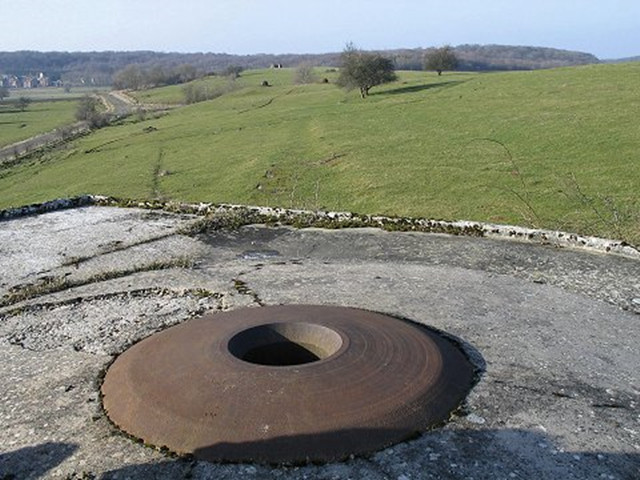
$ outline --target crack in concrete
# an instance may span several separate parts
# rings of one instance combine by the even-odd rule
[[[129,244],[116,244],[111,248],[107,248],[93,255],[70,257],[60,265],[61,267],[74,266],[77,268],[81,264],[91,260],[96,259],[109,254],[125,251],[137,247],[150,244],[176,236],[180,236],[180,234],[176,232],[170,233],[153,237]],[[42,271],[38,273],[46,273],[52,271],[53,269]]]
[[[188,257],[181,257],[169,260],[152,262],[148,264],[135,266],[131,268],[103,272],[93,275],[88,278],[79,280],[72,280],[62,277],[46,277],[43,282],[15,287],[7,294],[0,298],[0,308],[9,306],[35,298],[69,289],[113,279],[125,277],[137,273],[142,272],[163,270],[173,268],[191,268],[193,265],[193,260]]]
[[[171,295],[176,297],[191,296],[201,298],[211,298],[216,300],[220,300],[224,297],[225,293],[215,292],[201,288],[190,288],[177,290],[168,288],[155,287],[130,290],[83,296],[79,296],[68,299],[50,302],[34,303],[3,311],[0,311],[0,320],[7,317],[17,315],[23,313],[29,313],[66,306],[73,306],[80,303],[104,300],[120,297],[134,298],[154,296]]]
[[[21,308],[0,315],[0,319],[14,322],[22,322],[23,327],[1,338],[10,344],[32,352],[50,351],[63,347],[72,349],[77,352],[112,355],[120,353],[139,340],[196,316],[224,308],[223,301],[225,294],[201,289],[192,289],[178,291],[160,288],[149,288],[128,292],[120,292],[76,298]]]
[[[265,306],[266,304],[259,296],[259,295],[250,288],[246,282],[238,278],[234,278],[233,280],[235,290],[240,294],[250,296],[257,305],[261,306]]]

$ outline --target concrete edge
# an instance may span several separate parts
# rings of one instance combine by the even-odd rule
[[[456,221],[364,215],[347,212],[330,212],[228,204],[167,202],[154,200],[142,201],[98,195],[83,195],[78,197],[56,199],[51,201],[14,208],[0,210],[0,222],[27,216],[68,209],[90,206],[107,206],[129,208],[136,208],[194,215],[219,221],[204,222],[192,229],[220,228],[263,223],[269,224],[278,223],[301,228],[317,227],[334,229],[371,227],[391,231],[433,233],[503,239],[541,245],[550,245],[556,247],[577,249],[599,253],[620,255],[635,259],[640,259],[640,249],[623,241],[590,236],[584,236],[573,233],[515,226],[462,220]],[[235,217],[231,222],[228,217]]]

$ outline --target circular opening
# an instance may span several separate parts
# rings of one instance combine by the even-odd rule
[[[238,333],[231,338],[228,344],[229,352],[238,359],[255,364],[271,366],[287,366],[307,364],[325,359],[337,352],[342,345],[342,337],[335,331],[322,325],[303,323],[274,323],[253,327]]]

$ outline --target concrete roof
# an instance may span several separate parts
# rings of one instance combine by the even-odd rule
[[[388,232],[373,228],[330,230],[253,225],[186,235],[197,216],[145,210],[90,206],[0,221],[0,461],[0,478],[189,478],[202,479],[247,478],[318,479],[521,478],[631,479],[640,477],[640,260],[626,256],[504,240],[422,233]],[[209,311],[294,303],[354,306],[407,318],[445,331],[459,340],[483,375],[463,406],[443,427],[371,455],[328,465],[278,466],[239,464],[220,465],[174,457],[130,440],[114,428],[101,409],[99,394],[100,376],[112,360],[129,345],[161,329]]]

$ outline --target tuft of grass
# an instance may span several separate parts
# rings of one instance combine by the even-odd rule
[[[71,280],[65,277],[46,277],[33,284],[26,284],[15,287],[6,294],[0,298],[0,307],[4,307],[45,295],[81,286],[124,277],[139,272],[154,271],[175,268],[192,268],[194,264],[193,259],[184,256],[171,259],[154,261],[148,264],[137,265],[126,269],[108,271],[100,272],[85,279],[77,280]]]
[[[293,85],[294,70],[267,70],[243,72],[235,88],[219,98],[172,110],[167,116],[105,128],[74,142],[42,164],[34,161],[0,171],[0,208],[89,193],[145,199],[161,194],[163,199],[177,201],[252,204],[281,207],[349,211],[370,214],[455,220],[460,219],[568,230],[583,234],[618,238],[640,245],[639,191],[640,179],[640,125],[635,117],[640,105],[640,63],[597,65],[528,72],[435,74],[420,72],[399,72],[398,82],[375,88],[365,101],[330,84]],[[180,86],[137,93],[141,102],[181,102]],[[227,78],[209,77],[199,82],[228,82]],[[265,79],[272,87],[260,87]],[[161,168],[171,175],[158,175]]]

